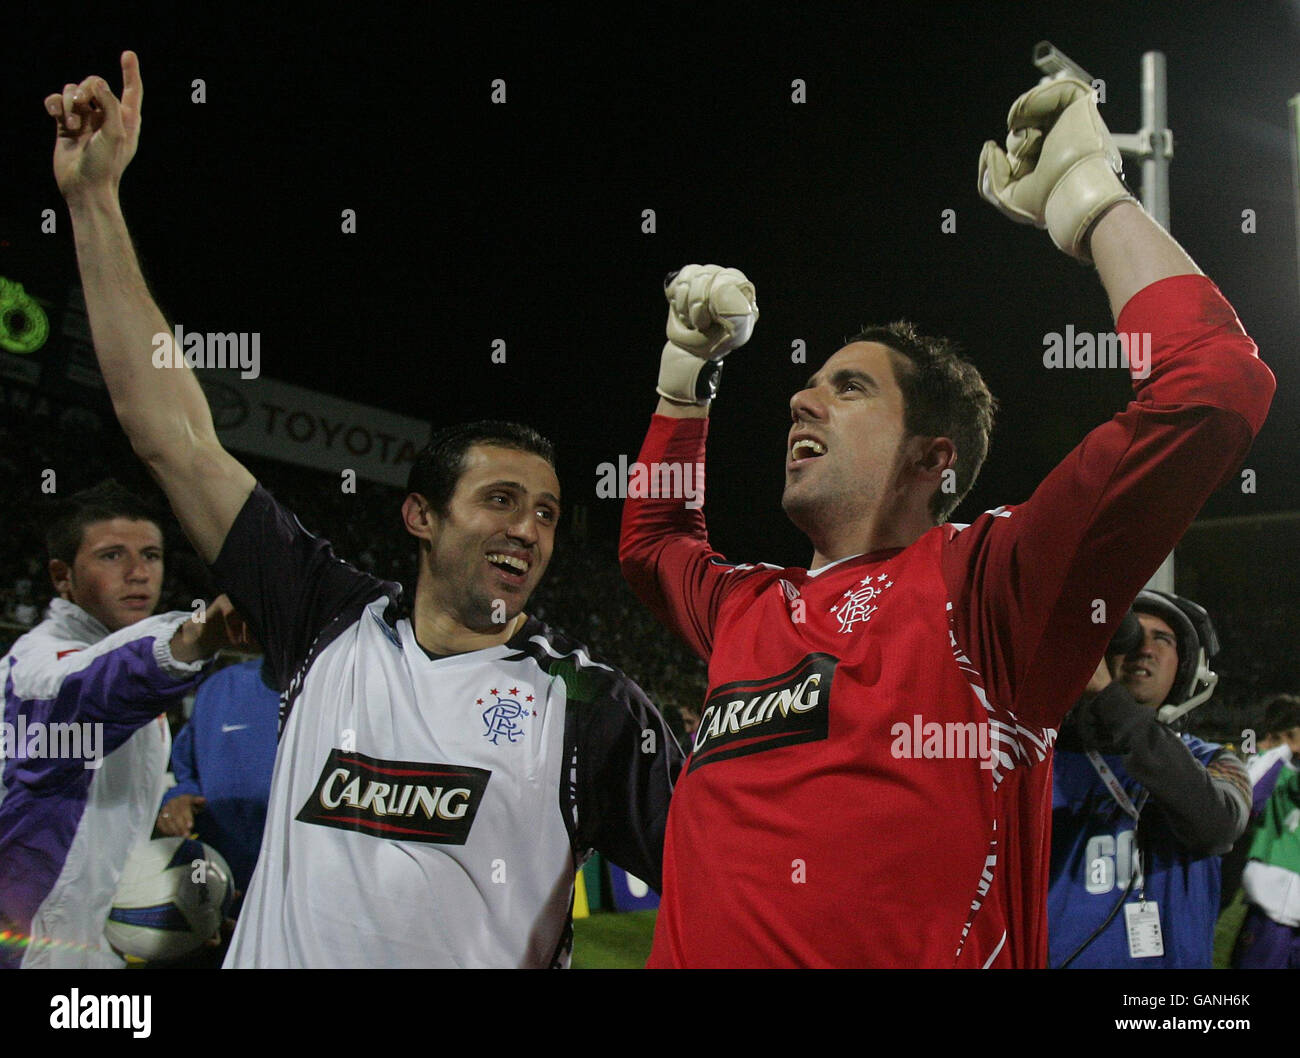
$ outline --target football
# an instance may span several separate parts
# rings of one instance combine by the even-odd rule
[[[140,842],[129,856],[116,891],[105,928],[106,939],[120,952],[149,961],[173,959],[192,953],[218,932],[232,904],[234,888],[229,867],[215,849],[191,838],[169,837]]]

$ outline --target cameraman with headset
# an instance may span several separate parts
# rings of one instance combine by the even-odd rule
[[[1146,590],[1139,594],[1082,699],[1067,716],[1055,747],[1052,848],[1048,912],[1051,967],[1211,968],[1214,924],[1219,910],[1220,860],[1244,830],[1252,802],[1247,769],[1229,750],[1179,731],[1176,722],[1209,698],[1218,679],[1207,664],[1219,645],[1205,609],[1176,595]]]

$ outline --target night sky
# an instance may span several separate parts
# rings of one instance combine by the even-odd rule
[[[1140,54],[1165,51],[1176,152],[1171,175],[1172,231],[1231,301],[1280,381],[1270,419],[1247,462],[1259,475],[1256,495],[1220,489],[1206,515],[1250,514],[1299,508],[1296,242],[1285,99],[1300,91],[1300,3],[903,5],[890,21],[872,4],[754,14],[737,5],[575,14],[554,5],[436,5],[350,5],[345,14],[320,6],[311,24],[279,13],[195,15],[187,6],[108,20],[9,14],[3,88],[6,168],[0,272],[57,305],[76,276],[70,226],[49,167],[54,128],[40,105],[45,94],[96,72],[120,89],[119,50],[139,52],[145,87],[141,147],[122,184],[123,207],[160,305],[192,330],[259,331],[265,375],[440,423],[487,416],[526,420],[558,440],[566,503],[589,502],[593,530],[612,535],[620,503],[594,499],[597,464],[635,455],[651,411],[665,312],[663,275],[693,260],[739,266],[755,281],[762,315],[753,341],[728,360],[712,422],[708,511],[714,544],[732,558],[804,565],[810,550],[779,510],[789,396],[859,326],[904,317],[962,343],[1003,405],[987,466],[956,521],[1001,503],[1018,503],[1086,431],[1118,410],[1132,393],[1124,371],[1047,371],[1041,364],[1046,332],[1110,329],[1109,309],[1096,276],[1054,249],[1045,233],[1014,224],[978,198],[975,169],[983,140],[1004,138],[1007,107],[1039,78],[1029,59],[1035,42],[1046,37],[1108,85],[1102,114],[1114,132],[1138,130]],[[59,233],[40,234],[40,210],[58,208]],[[357,234],[341,233],[341,210],[356,210]],[[492,79],[505,79],[507,103],[490,103]],[[808,364],[791,363],[793,340],[807,342]],[[957,233],[940,232],[942,210],[956,210]],[[507,341],[507,364],[490,362],[495,338]],[[807,103],[791,103],[793,79],[806,81]],[[642,210],[655,210],[657,233],[641,232]],[[1242,233],[1242,210],[1255,210],[1257,233]],[[191,103],[193,79],[205,81],[207,102]]]

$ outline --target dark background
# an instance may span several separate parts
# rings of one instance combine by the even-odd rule
[[[76,275],[69,221],[50,172],[53,126],[40,105],[45,94],[94,72],[120,87],[119,50],[139,52],[145,86],[142,145],[122,184],[123,206],[160,305],[190,330],[261,331],[263,374],[440,423],[487,415],[523,419],[559,440],[567,504],[589,503],[593,537],[612,538],[621,504],[593,498],[597,464],[636,454],[651,409],[664,314],[663,274],[692,260],[741,266],[757,284],[762,317],[752,343],[729,360],[711,434],[709,522],[715,546],[734,558],[804,565],[809,547],[779,511],[789,394],[859,325],[902,317],[961,342],[1003,405],[988,464],[956,520],[1026,498],[1050,467],[1132,393],[1125,372],[1044,370],[1043,333],[1112,326],[1097,277],[1054,249],[1045,233],[1013,224],[977,197],[976,164],[983,140],[1004,137],[1008,105],[1038,80],[1030,49],[1046,37],[1108,85],[1102,114],[1116,133],[1138,130],[1140,54],[1161,48],[1169,59],[1172,231],[1229,298],[1280,380],[1270,419],[1247,462],[1259,475],[1254,496],[1229,485],[1210,500],[1207,516],[1297,509],[1297,271],[1285,98],[1300,91],[1300,3],[1292,3],[897,4],[889,15],[873,6],[659,6],[634,13],[543,4],[413,5],[198,10],[142,5],[128,13],[11,11],[3,79],[5,192],[0,210],[1,271],[58,309]],[[58,233],[40,234],[40,210],[58,210]],[[357,210],[357,235],[340,233],[342,209]],[[507,104],[490,103],[491,80],[506,80]],[[489,362],[494,338],[507,341],[507,364]],[[941,210],[956,210],[957,233],[940,233]],[[794,339],[807,341],[808,365],[790,362]],[[641,210],[656,210],[657,234],[641,233]],[[790,102],[792,79],[806,81],[807,103]],[[205,80],[207,103],[191,103],[192,79]],[[1257,212],[1257,234],[1240,231],[1245,208]]]

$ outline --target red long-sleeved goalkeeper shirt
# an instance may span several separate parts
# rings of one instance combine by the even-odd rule
[[[1045,965],[1051,782],[1050,748],[1061,718],[1079,696],[1121,615],[1212,492],[1239,466],[1267,412],[1275,382],[1226,300],[1204,276],[1179,276],[1150,285],[1125,305],[1117,330],[1153,336],[1150,376],[1135,380],[1136,400],[1089,434],[1021,505],[986,512],[967,527],[937,526],[909,546],[844,559],[818,571],[728,565],[709,545],[702,511],[671,499],[628,499],[624,512],[620,557],[626,577],[651,610],[709,663],[709,689],[691,761],[673,796],[665,847],[664,886],[650,966],[1034,967]],[[642,464],[703,462],[707,422],[655,416],[639,457]]]

